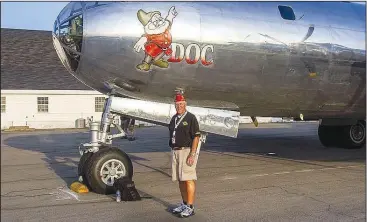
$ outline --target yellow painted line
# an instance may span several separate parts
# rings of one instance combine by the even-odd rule
[[[310,172],[316,170],[314,169],[305,169],[303,170],[298,170],[293,172]]]
[[[317,169],[306,169],[291,171],[287,171],[271,173],[269,174],[270,173],[259,174],[251,175],[248,177],[257,177],[270,176],[286,174],[295,173],[299,173],[310,172],[328,170],[334,170],[350,168],[361,167],[366,167],[363,165],[353,165],[351,166],[340,166],[332,167]]]
[[[282,172],[274,173],[275,175],[284,174],[290,173],[292,172],[284,171],[286,172]]]

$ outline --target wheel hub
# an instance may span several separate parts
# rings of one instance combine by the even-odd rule
[[[100,172],[100,176],[102,180],[105,184],[109,186],[113,186],[114,181],[119,178],[126,175],[126,170],[124,165],[120,160],[114,159],[113,159],[106,161],[102,166]]]
[[[116,174],[116,169],[112,169],[109,174],[112,176],[115,176]]]
[[[365,136],[365,130],[363,125],[359,123],[357,125],[353,125],[350,130],[350,134],[351,138],[354,142],[359,143],[363,141]]]

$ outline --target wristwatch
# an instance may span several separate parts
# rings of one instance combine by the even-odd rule
[[[195,156],[195,153],[191,153],[191,151],[189,155],[191,156]]]

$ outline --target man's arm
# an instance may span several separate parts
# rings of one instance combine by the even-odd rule
[[[193,141],[190,153],[190,155],[194,155],[196,154],[196,150],[199,142],[200,137],[198,136],[196,136]]]
[[[196,151],[199,141],[200,137],[200,133],[199,126],[198,122],[194,114],[191,125],[191,129],[190,130],[191,136],[193,140],[191,148],[191,153],[189,154],[193,155],[197,152]]]

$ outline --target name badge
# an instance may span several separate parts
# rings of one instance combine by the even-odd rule
[[[174,143],[175,145],[175,137],[172,137],[172,141],[171,139],[173,145]]]
[[[185,112],[183,116],[182,116],[178,122],[177,121],[177,116],[175,119],[175,125],[174,130],[173,132],[171,142],[172,140],[172,144],[175,144],[175,140],[176,130],[178,126],[184,118],[186,116],[187,112]]]

